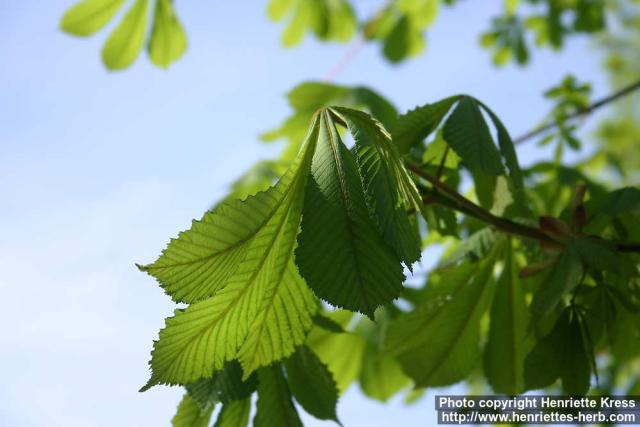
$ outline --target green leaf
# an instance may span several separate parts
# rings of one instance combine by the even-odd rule
[[[479,334],[481,316],[488,307],[493,290],[492,275],[495,258],[495,250],[492,255],[476,264],[464,263],[452,270],[446,272],[446,279],[436,283],[431,283],[427,286],[423,304],[419,306],[413,311],[401,315],[390,325],[386,345],[387,350],[399,360],[406,374],[414,380],[417,387],[449,385],[465,378],[476,365],[480,357]]]
[[[211,378],[203,379],[188,385],[186,387],[191,397],[203,408],[207,407],[211,402],[220,402],[224,404],[248,398],[256,389],[257,384],[255,374],[251,375],[246,381],[242,381],[243,375],[242,369],[238,361],[235,360],[225,363],[225,367]]]
[[[571,243],[585,264],[597,270],[602,270],[614,273],[618,273],[622,271],[623,267],[622,261],[619,254],[617,254],[613,248],[608,245],[606,241],[587,238],[576,238]]]
[[[443,133],[444,138],[451,148],[456,152],[471,171],[477,171],[489,175],[501,175],[504,170],[501,159],[488,127],[476,102],[470,97],[462,96],[453,112],[444,124]]]
[[[561,300],[564,294],[571,291],[579,282],[582,272],[582,266],[580,257],[574,245],[569,244],[566,248],[560,255],[549,273],[546,280],[543,281],[538,289],[534,294],[531,304],[531,311],[535,319],[537,319],[551,312]]]
[[[126,68],[134,62],[142,50],[145,40],[147,31],[149,0],[135,0],[135,2],[131,7],[121,22],[110,35],[102,49],[102,58],[106,67],[111,70],[118,70]]]
[[[186,50],[187,46],[187,41],[185,32],[175,13],[175,9],[171,0],[157,0],[154,17],[154,23],[149,43],[149,54],[152,62],[159,67],[166,68],[182,56]]]
[[[371,317],[376,307],[390,302],[400,294],[404,277],[400,261],[378,233],[375,224],[371,220],[355,162],[350,152],[342,142],[326,109],[321,114],[317,147],[311,167],[311,178],[308,182],[304,197],[304,206],[301,232],[298,239],[299,245],[296,251],[296,262],[302,275],[317,295],[334,305],[363,313]]]
[[[282,42],[285,47],[291,47],[301,42],[307,31],[313,32],[318,39],[327,41],[334,40],[341,42],[347,42],[353,35],[357,27],[357,21],[353,10],[349,2],[344,0],[271,0],[267,10],[268,16],[275,21],[280,21],[290,14],[291,18],[282,35]]]
[[[296,400],[308,413],[321,420],[333,420],[338,422],[336,407],[339,396],[337,386],[331,374],[326,365],[322,363],[315,353],[306,346],[301,346],[289,358],[284,361],[289,385],[292,393]]]
[[[286,13],[290,10],[294,3],[294,0],[271,0],[268,5],[267,12],[270,19],[274,21],[279,21],[285,17]]]
[[[365,395],[381,402],[386,402],[399,391],[411,384],[411,380],[406,376],[397,360],[374,347],[369,343],[366,348],[363,357],[361,370],[359,378],[362,391]]]
[[[108,24],[124,4],[124,0],[84,0],[77,3],[67,10],[61,20],[60,26],[63,31],[69,34],[80,36],[88,36],[93,34],[101,29]]]
[[[385,39],[383,49],[383,54],[390,62],[395,63],[402,61],[408,55],[412,37],[409,18],[405,15],[400,17],[396,22],[393,28]]]
[[[282,34],[281,40],[284,47],[291,47],[301,42],[304,37],[305,32],[312,18],[312,5],[308,2],[305,1],[301,2],[299,0],[294,8],[293,15]]]
[[[527,307],[525,299],[525,294],[517,274],[517,269],[511,239],[509,239],[506,251],[503,270],[496,284],[496,289],[490,312],[490,329],[484,355],[484,368],[488,381],[495,393],[511,395],[516,395],[522,392],[524,388],[524,376],[525,340],[527,317]]]
[[[343,393],[353,381],[357,378],[360,371],[365,343],[361,336],[351,333],[332,333],[320,328],[314,328],[309,334],[307,344],[325,365],[327,365],[335,380],[339,391]]]
[[[332,319],[321,314],[318,312],[314,318],[314,324],[322,328],[327,331],[337,333],[344,333],[345,331],[343,327],[338,323]]]
[[[173,427],[207,427],[209,423],[214,407],[214,405],[209,405],[207,409],[202,410],[196,401],[190,397],[189,393],[185,393],[183,398],[180,403],[176,414],[172,420]]]
[[[446,267],[454,265],[459,261],[465,258],[468,258],[473,261],[476,261],[485,257],[491,252],[498,240],[498,236],[494,230],[488,227],[484,227],[472,234],[458,244],[452,253],[444,257],[441,263],[441,267]]]
[[[166,320],[166,327],[160,333],[160,339],[155,343],[151,361],[152,375],[144,390],[156,384],[189,384],[201,378],[211,377],[212,373],[223,368],[225,362],[238,357],[243,367],[245,379],[258,367],[267,365],[292,353],[296,347],[304,342],[317,308],[317,302],[300,277],[293,262],[293,253],[300,224],[303,196],[318,131],[316,120],[312,126],[308,139],[296,162],[274,187],[243,202],[224,204],[210,216],[206,228],[198,224],[171,243],[163,255],[169,262],[171,268],[158,271],[171,279],[171,271],[177,271],[180,282],[190,286],[195,278],[202,277],[209,281],[213,274],[221,275],[224,280],[212,297],[192,304]],[[194,259],[195,264],[186,269],[182,268]],[[204,231],[211,232],[211,238],[205,238]],[[156,275],[152,267],[146,267],[150,273]],[[214,264],[206,264],[214,257]]]
[[[190,229],[179,234],[177,239],[172,239],[160,257],[153,263],[140,268],[156,278],[164,290],[177,302],[193,303],[209,298],[226,286],[250,251],[252,246],[265,234],[269,236],[274,235],[273,227],[269,227],[277,216],[280,221],[286,219],[287,212],[281,209],[286,198],[293,205],[291,192],[295,191],[300,192],[302,183],[308,173],[310,160],[315,146],[315,133],[308,137],[308,144],[302,155],[305,159],[292,167],[273,188],[258,193],[243,200],[234,199],[220,204],[213,210],[206,213],[200,221],[194,220]],[[315,121],[311,127],[315,130]]]
[[[491,119],[497,131],[498,145],[500,152],[506,166],[509,179],[509,187],[512,194],[517,205],[526,212],[528,212],[528,206],[525,195],[523,175],[518,160],[514,144],[508,131],[496,114],[483,103],[479,103],[487,113]]]
[[[336,107],[331,110],[337,112],[348,128],[356,143],[354,151],[368,204],[378,228],[386,243],[392,247],[399,258],[410,268],[413,263],[419,260],[421,255],[420,238],[415,227],[410,223],[407,210],[421,207],[421,201],[416,187],[396,152],[388,134],[381,124],[363,112],[345,108]]]
[[[538,342],[525,359],[525,383],[527,389],[536,389],[549,386],[559,377],[562,381],[563,390],[569,395],[578,396],[586,394],[589,390],[591,369],[587,345],[584,339],[580,321],[578,317],[572,308],[566,308],[558,319],[553,329],[548,335]]]
[[[439,101],[435,103],[422,106],[409,111],[399,117],[392,130],[392,140],[397,147],[400,153],[405,154],[414,146],[420,143],[437,128],[440,123],[452,106],[460,97],[454,96]]]
[[[640,189],[633,187],[625,187],[612,192],[608,194],[606,200],[602,205],[603,212],[609,215],[614,216],[631,211],[640,212]]]
[[[276,364],[269,367],[261,368],[258,372],[258,392],[257,409],[253,425],[256,427],[270,427],[274,426],[291,427],[302,427],[301,421],[291,399],[291,393],[282,372],[282,368],[280,364]]]
[[[245,399],[224,404],[214,426],[215,427],[246,427],[249,421],[251,405],[251,398],[245,398]]]
[[[394,106],[383,97],[369,88],[360,86],[353,87],[330,84],[323,82],[305,82],[298,85],[288,93],[288,101],[294,112],[280,127],[264,134],[260,137],[267,142],[283,138],[289,140],[289,147],[296,147],[304,137],[310,119],[318,109],[332,105],[338,105],[356,108],[363,108],[386,126],[390,126],[397,119],[397,112]]]
[[[480,205],[487,210],[491,211],[494,204],[498,176],[492,175],[487,175],[478,171],[472,172],[472,176],[474,184],[474,191],[478,200]]]
[[[362,360],[359,378],[361,391],[367,396],[382,402],[386,401],[402,389],[410,385],[411,381],[404,373],[397,360],[384,351],[387,333],[390,321],[389,310],[380,310],[376,315],[375,323],[362,318],[357,329],[360,335],[365,337],[366,345]]]

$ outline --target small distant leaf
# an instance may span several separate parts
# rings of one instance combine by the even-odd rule
[[[454,151],[461,157],[463,161],[472,171],[476,170],[488,175],[501,175],[504,170],[500,156],[491,136],[489,129],[476,102],[470,97],[462,96],[453,112],[444,124],[443,135],[445,140]]]
[[[195,400],[191,398],[189,394],[185,393],[183,398],[180,403],[176,414],[172,420],[173,427],[207,427],[209,423],[214,407],[214,405],[209,405],[209,407],[201,411],[201,408]]]
[[[411,38],[412,36],[409,18],[405,15],[398,19],[393,28],[385,40],[383,50],[384,55],[390,62],[395,63],[399,62],[408,56],[411,43]]]
[[[69,34],[80,36],[88,36],[93,34],[101,29],[108,24],[124,4],[124,0],[82,0],[67,10],[62,19],[60,25],[62,30]]]
[[[296,400],[308,413],[321,420],[331,420],[338,421],[336,410],[338,398],[338,391],[336,383],[326,365],[321,362],[314,352],[305,346],[300,346],[294,354],[284,361],[286,369],[288,382],[292,393]]]
[[[276,21],[283,19],[286,14],[291,8],[294,3],[294,0],[270,0],[267,10],[267,13],[270,19]]]
[[[301,230],[296,251],[296,262],[302,275],[317,295],[334,305],[363,313],[372,318],[376,307],[390,302],[400,294],[404,278],[400,261],[379,234],[369,214],[356,164],[350,152],[342,142],[326,109],[321,115],[318,143],[311,167],[311,177],[305,191]]]
[[[298,427],[303,427],[300,419],[291,399],[291,393],[282,372],[282,368],[279,363],[265,368],[261,368],[258,372],[258,396],[256,413],[253,426],[258,427],[271,427],[275,426]]]
[[[222,409],[213,427],[246,427],[249,421],[251,405],[251,401],[250,397],[245,399],[231,402],[223,405]]]
[[[132,64],[137,58],[143,47],[147,33],[149,0],[135,0],[135,2],[131,7],[119,25],[113,30],[102,49],[102,59],[107,68],[111,70],[118,70],[126,68]]]
[[[524,388],[524,376],[525,340],[527,316],[527,307],[525,299],[525,294],[517,274],[517,269],[511,240],[508,240],[503,270],[496,284],[496,289],[490,312],[490,328],[484,356],[485,374],[494,392],[510,395],[516,395],[522,392]]]
[[[154,17],[154,23],[149,44],[149,52],[152,62],[159,67],[167,68],[172,63],[181,57],[186,50],[187,46],[187,41],[185,32],[175,13],[175,9],[171,0],[157,0]]]

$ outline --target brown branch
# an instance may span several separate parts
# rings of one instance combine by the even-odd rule
[[[567,120],[573,120],[592,113],[596,110],[608,104],[628,95],[637,90],[640,89],[640,80],[639,80],[607,96],[596,101],[592,104],[585,108],[568,115]],[[558,127],[557,122],[553,121],[542,125],[512,140],[516,144],[520,144],[536,136]]]
[[[506,233],[550,243],[560,243],[539,229],[514,222],[509,219],[495,215],[465,197],[452,188],[448,186],[413,162],[405,159],[405,166],[411,171],[428,182],[432,185],[432,190],[421,186],[420,187],[424,202],[436,202],[482,221],[494,227],[498,230]],[[640,242],[610,241],[619,252],[640,253]]]

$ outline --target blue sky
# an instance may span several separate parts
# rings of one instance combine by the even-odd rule
[[[0,201],[0,288],[5,302],[0,313],[0,331],[4,339],[0,351],[0,425],[13,427],[44,426],[167,426],[182,392],[177,388],[155,388],[143,395],[136,391],[148,378],[147,363],[152,342],[174,306],[151,278],[136,271],[133,263],[152,261],[170,238],[224,194],[227,185],[257,159],[276,155],[280,146],[259,144],[256,135],[280,123],[289,111],[283,94],[300,82],[323,77],[349,47],[341,45],[322,45],[308,39],[300,48],[285,51],[279,47],[280,26],[267,22],[263,2],[177,2],[178,11],[188,31],[190,47],[185,57],[168,71],[154,69],[144,57],[124,73],[108,73],[99,62],[99,51],[106,33],[82,41],[65,36],[56,29],[60,15],[73,1],[27,2],[0,0]],[[386,95],[402,110],[460,92],[471,93],[492,107],[516,136],[536,124],[550,106],[539,94],[569,72],[593,83],[596,96],[607,92],[607,82],[600,68],[600,59],[583,39],[572,40],[562,53],[536,52],[531,67],[494,69],[487,53],[478,48],[477,37],[502,4],[500,0],[462,3],[453,9],[444,9],[429,34],[427,54],[396,67],[383,62],[377,46],[367,46],[334,81],[339,83],[371,85]],[[426,425],[434,417],[432,395],[409,409],[397,400],[386,406],[365,400],[355,387],[341,401],[338,412],[346,426]],[[518,152],[524,164],[547,154],[527,145]],[[361,0],[358,7],[366,11],[382,2]],[[309,418],[309,426],[324,425]]]

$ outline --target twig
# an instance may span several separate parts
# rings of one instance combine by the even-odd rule
[[[349,64],[357,55],[361,51],[365,44],[365,40],[364,37],[359,37],[359,39],[351,46],[331,69],[327,72],[323,78],[324,81],[331,81],[346,68]]]
[[[445,145],[445,149],[438,168],[436,177],[439,181],[440,180],[443,172],[449,150],[449,145]]]
[[[628,95],[637,90],[640,89],[640,80],[635,82],[601,99],[597,101],[585,108],[568,115],[567,120],[573,120],[592,113],[596,110],[608,104]],[[557,127],[557,122],[549,122],[538,127],[514,139],[514,144],[520,144],[542,133],[544,133]]]
[[[433,186],[433,190],[419,186],[424,201],[434,202],[439,203],[491,225],[498,230],[503,232],[541,241],[552,243],[560,243],[539,229],[514,222],[506,218],[495,215],[468,199],[427,172],[414,162],[404,159],[405,166],[414,173],[428,182]],[[631,242],[609,241],[620,252],[640,253],[640,242]]]

